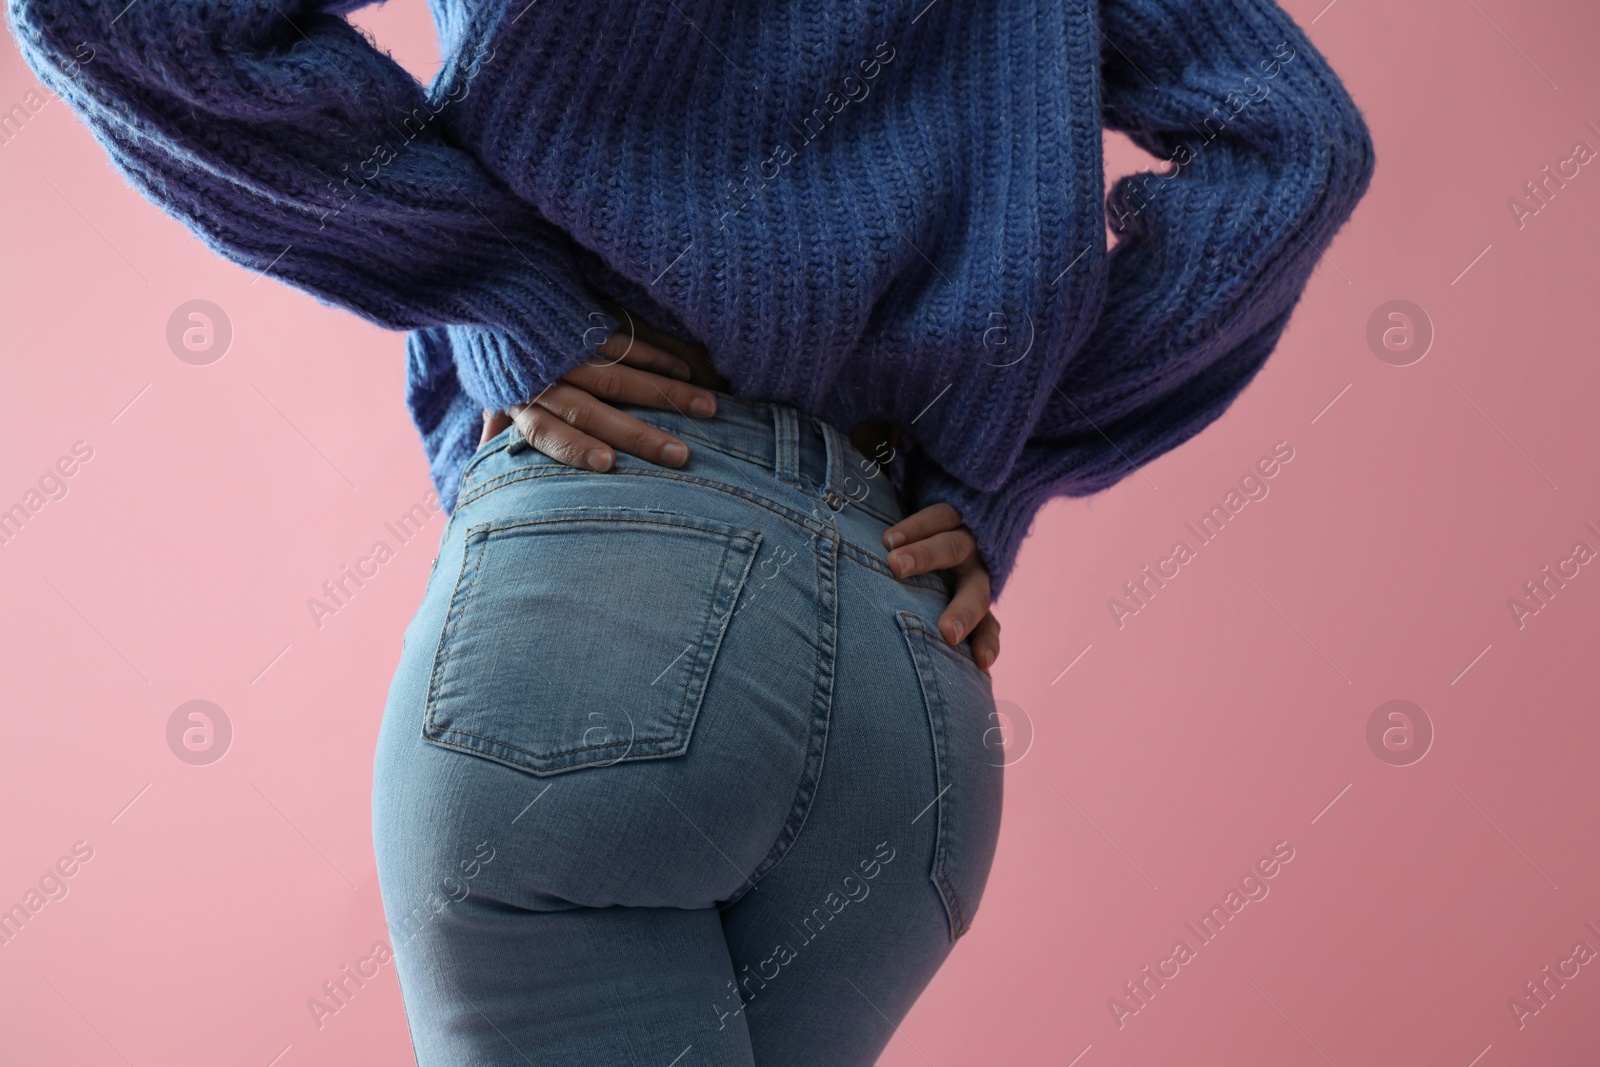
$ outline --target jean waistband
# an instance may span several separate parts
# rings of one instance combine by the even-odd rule
[[[719,408],[711,418],[692,417],[673,410],[616,402],[619,410],[682,439],[691,447],[691,464],[682,472],[691,480],[723,481],[744,491],[766,494],[771,501],[838,531],[838,535],[875,555],[882,551],[881,530],[904,519],[903,505],[887,469],[892,453],[869,459],[833,424],[784,404],[746,401],[713,389]],[[457,507],[465,506],[500,487],[532,475],[516,457],[532,448],[513,424],[475,451],[460,473]],[[693,462],[696,449],[721,455],[725,459],[708,467]],[[665,476],[679,476],[667,468],[656,468]],[[637,465],[629,459],[619,470]]]
[[[900,501],[888,478],[887,464],[865,456],[840,430],[826,420],[805,414],[790,405],[744,400],[715,390],[718,412],[711,420],[674,416],[670,430],[693,446],[698,442],[763,466],[782,482],[816,491],[835,514],[854,506],[892,525],[903,517]],[[631,413],[647,419],[664,413],[632,408]]]

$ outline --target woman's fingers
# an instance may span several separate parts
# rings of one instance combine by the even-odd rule
[[[595,471],[608,471],[615,462],[614,454],[603,441],[591,436],[539,404],[514,405],[508,409],[518,430],[533,448],[552,459],[570,466]]]
[[[600,365],[581,364],[565,376],[564,381],[610,404],[628,403],[708,418],[716,413],[716,396],[710,391],[652,371],[621,364]]]
[[[928,538],[935,534],[961,527],[962,520],[955,508],[947,503],[939,502],[924,508],[890,527],[883,535],[885,547],[892,549]]]
[[[691,372],[686,361],[642,340],[619,333],[611,333],[595,350],[596,356],[590,361],[592,365],[601,366],[624,364],[685,381],[690,380]]]
[[[892,572],[902,578],[935,571],[946,571],[951,597],[937,624],[941,633],[952,646],[969,637],[973,658],[978,667],[986,672],[998,658],[1000,624],[990,611],[991,582],[971,531],[963,525],[958,511],[943,501],[923,509],[887,529],[882,540],[891,550],[887,558]]]
[[[955,569],[953,594],[938,623],[940,631],[951,645],[959,644],[963,638],[974,632],[985,617],[989,616],[990,600],[990,581],[986,570],[973,558]],[[996,625],[995,640],[996,652],[998,647]]]
[[[889,552],[887,559],[892,572],[900,578],[953,568],[969,559],[976,549],[975,538],[964,526],[957,529],[936,533]]]
[[[586,390],[563,380],[545,390],[535,402],[535,406],[546,410],[600,446],[606,445],[634,456],[671,467],[679,467],[688,460],[689,450],[685,442],[611,406]],[[594,453],[584,465],[595,470],[608,470],[614,461],[602,463],[603,457],[596,447],[586,443],[587,451]]]
[[[509,406],[507,414],[486,412],[480,446],[513,421],[529,444],[546,456],[571,466],[600,472],[613,468],[616,450],[670,467],[681,467],[690,456],[687,443],[617,409],[614,404],[630,404],[706,417],[716,413],[716,398],[711,391],[688,384],[689,365],[676,356],[626,335],[612,334],[595,350],[596,358],[578,366],[527,404]]]
[[[491,411],[485,408],[483,427],[480,437],[479,448],[514,422],[504,411]]]
[[[975,662],[980,669],[988,671],[998,657],[1000,624],[991,611],[983,617],[973,629],[970,639],[970,644]]]

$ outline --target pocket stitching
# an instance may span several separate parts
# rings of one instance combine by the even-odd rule
[[[435,724],[434,713],[437,703],[436,692],[430,692],[427,720],[425,726],[433,731],[433,735],[424,734],[424,739],[471,753],[477,753],[481,750],[449,740],[448,735],[479,740],[496,749],[515,753],[532,761],[551,760],[585,751],[599,752],[622,746],[629,750],[638,745],[656,745],[676,741],[679,733],[683,728],[683,719],[690,689],[696,678],[692,672],[679,699],[685,707],[680,707],[672,732],[661,736],[631,737],[626,741],[611,742],[599,745],[590,745],[544,753],[536,752],[520,747],[502,739],[459,729],[442,727]],[[482,569],[479,562],[486,549],[489,534],[496,529],[506,529],[511,527],[488,528],[482,538],[475,559],[472,583],[463,599],[460,614],[464,615],[475,591],[477,578]],[[725,570],[731,538],[723,542],[723,551],[717,563],[717,573],[721,576]],[[436,666],[435,680],[447,669],[449,661],[449,646],[444,649],[445,659]],[[665,756],[676,754],[671,750],[649,753],[650,756]],[[700,639],[702,646],[707,639],[704,622]],[[694,716],[690,721],[691,730],[700,706],[697,701]],[[449,636],[453,639],[456,620],[452,620]],[[703,655],[697,659],[694,671],[699,671]],[[720,642],[720,634],[712,652],[713,658]],[[575,770],[592,764],[581,764],[567,769]],[[519,765],[530,771],[535,768]],[[674,525],[666,522],[659,525]]]
[[[921,632],[925,637],[933,640],[938,647],[949,653],[956,654],[976,669],[976,663],[971,653],[963,648],[962,643],[951,647],[942,635],[931,628],[918,617],[908,612],[900,613],[909,619],[907,625]]]
[[[937,796],[935,800],[936,818],[935,850],[930,875],[945,905],[952,941],[958,940],[970,927],[964,903],[945,869],[947,846],[944,798],[949,788],[945,781],[949,775],[947,748],[946,703],[938,675],[929,662],[925,671],[922,662],[930,656],[926,648],[917,649],[913,631],[925,643],[936,635],[913,613],[902,611],[897,614],[909,646],[929,717],[930,734],[934,749]]]
[[[722,625],[712,635],[716,607],[731,594],[736,601],[762,542],[761,531],[703,519],[704,525],[653,518],[648,508],[581,508],[559,509],[570,513],[542,519],[497,524],[492,520],[476,524],[467,530],[463,569],[470,565],[473,571],[466,590],[452,607],[436,651],[421,734],[424,741],[463,752],[510,762],[516,769],[542,776],[595,766],[593,762],[555,768],[532,765],[581,752],[599,752],[625,745],[628,751],[637,746],[677,743],[676,748],[641,754],[640,759],[678,755],[686,749],[704,697],[691,703],[690,694],[698,680],[708,678],[732,612],[721,612]],[[670,733],[544,753],[530,751],[502,739],[435,724],[441,680],[451,660],[455,634],[473,599],[491,534],[533,526],[584,522],[664,526],[685,529],[719,542],[721,550],[715,569],[717,581],[712,600],[704,614],[699,640],[701,650],[690,669]],[[744,566],[736,575],[728,572],[728,557],[737,541],[751,545]],[[451,736],[482,741],[491,751],[450,740]],[[527,759],[527,763],[506,759],[506,751]],[[462,576],[458,575],[456,587],[460,587]]]
[[[575,513],[541,519],[534,519],[496,524],[491,521],[481,524],[491,532],[504,531],[533,526],[593,521],[612,523],[661,525],[705,533],[729,541],[742,536],[746,539],[753,533],[727,524],[715,525],[668,521],[647,516],[653,514],[645,509],[601,508],[570,509]],[[598,514],[580,514],[592,511]],[[707,524],[711,520],[701,520]]]
[[[470,583],[458,606],[453,590],[445,627],[443,629],[430,676],[422,734],[424,740],[436,740],[429,737],[430,728],[441,734],[453,732],[434,726],[440,679],[448,666],[455,643],[455,633],[476,589],[476,584],[482,569],[481,561],[493,523],[483,522],[469,527],[464,536],[463,573],[469,565],[472,569]],[[463,575],[458,574],[455,590],[459,590]],[[460,749],[466,746],[454,745]]]

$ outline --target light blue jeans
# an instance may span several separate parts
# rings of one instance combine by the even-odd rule
[[[974,917],[991,866],[1001,810],[1003,757],[989,678],[935,630],[948,595],[933,575],[898,581],[885,566],[881,533],[902,515],[888,476],[831,426],[786,408],[719,397],[719,415],[707,421],[631,406],[624,410],[689,442],[692,458],[676,471],[618,453],[615,470],[601,474],[565,467],[527,447],[511,428],[480,448],[469,464],[420,608],[408,627],[377,744],[372,812],[378,872],[415,1054],[420,1067],[749,1067],[870,1065]]]

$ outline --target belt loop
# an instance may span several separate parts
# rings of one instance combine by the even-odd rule
[[[774,467],[776,478],[791,485],[799,485],[799,426],[795,410],[787,405],[775,404],[770,406],[774,419]]]
[[[849,502],[844,492],[844,462],[845,454],[842,436],[832,424],[813,416],[810,420],[824,444],[826,470],[823,474],[825,502],[836,512],[842,510]]]

